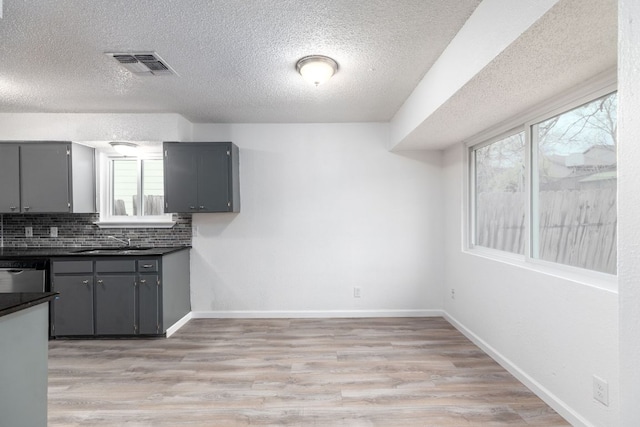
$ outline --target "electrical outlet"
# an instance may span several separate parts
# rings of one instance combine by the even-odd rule
[[[600,402],[606,406],[608,406],[609,402],[608,395],[608,383],[604,380],[594,375],[593,378],[593,398]]]
[[[58,236],[58,228],[56,227],[50,227],[50,237],[53,238],[57,238]]]
[[[361,288],[359,287],[354,287],[353,290],[353,294],[354,298],[361,298]]]
[[[25,228],[25,237],[33,237],[33,228],[30,226],[26,227]]]
[[[451,299],[455,299],[455,289],[451,289]]]

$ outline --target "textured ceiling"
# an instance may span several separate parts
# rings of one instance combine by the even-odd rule
[[[0,112],[179,113],[192,122],[349,122],[390,120],[426,72],[474,10],[481,0],[327,0],[323,1],[293,0],[108,0],[4,0],[4,11],[0,26]],[[180,76],[142,77],[132,75],[103,53],[103,52],[156,51]],[[340,65],[339,73],[329,82],[317,88],[305,83],[295,71],[296,60],[311,53],[332,56]]]
[[[406,138],[395,146],[395,150],[430,149],[442,149],[454,143],[462,141],[530,109],[601,73],[615,69],[617,62],[617,0],[561,0],[547,13],[421,124]]]

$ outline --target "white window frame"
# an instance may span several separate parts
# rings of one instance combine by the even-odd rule
[[[113,160],[124,159],[128,157],[116,155],[108,155],[104,153],[99,153],[98,156],[98,199],[100,220],[94,223],[101,228],[172,228],[175,224],[172,214],[152,215],[120,216],[112,215],[113,209]],[[137,169],[138,177],[138,194],[141,194],[142,178],[142,160],[163,160],[161,154],[142,156],[137,158],[138,165]]]
[[[466,165],[464,169],[464,201],[463,205],[464,215],[462,251],[469,254],[513,265],[608,291],[617,292],[617,275],[533,258],[533,234],[536,229],[532,225],[537,207],[533,199],[535,195],[532,190],[537,174],[534,173],[537,160],[532,142],[532,126],[536,124],[617,91],[616,72],[610,71],[593,79],[582,86],[542,104],[534,109],[477,135],[465,142],[464,159]],[[526,195],[525,208],[525,232],[528,240],[525,245],[525,253],[522,255],[476,245],[475,226],[475,189],[474,150],[492,143],[524,130],[525,134],[525,191]]]
[[[520,126],[500,134],[481,143],[475,144],[467,147],[467,153],[468,175],[467,181],[469,196],[468,198],[469,208],[467,209],[469,222],[468,225],[469,232],[468,237],[468,248],[472,248],[485,249],[498,252],[501,254],[506,254],[509,258],[524,259],[523,255],[515,253],[479,246],[476,241],[477,207],[475,175],[475,168],[476,162],[475,155],[475,151],[512,136],[524,132],[526,142],[526,132],[523,126]],[[525,141],[524,153],[525,171],[525,193],[529,186],[527,164],[527,146]],[[528,208],[528,194],[525,194],[526,199],[525,206],[525,235],[529,235],[528,224],[529,219],[527,210]],[[525,244],[525,256],[527,249]]]

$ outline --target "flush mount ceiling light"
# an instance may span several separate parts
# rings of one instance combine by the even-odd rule
[[[109,143],[117,153],[126,156],[135,156],[137,153],[138,145],[134,143],[128,142],[115,141]]]
[[[296,65],[296,69],[305,80],[317,86],[329,80],[338,70],[338,65],[336,61],[329,57],[318,55],[312,55],[301,58]]]

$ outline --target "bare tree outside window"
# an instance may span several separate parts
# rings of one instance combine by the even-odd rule
[[[531,165],[525,165],[525,151],[528,147],[524,131],[488,144],[472,148],[474,245],[524,255],[529,244],[531,257],[562,264],[612,274],[616,274],[616,233],[617,217],[616,206],[617,172],[616,140],[617,124],[616,116],[617,100],[615,92],[531,126]],[[527,233],[526,221],[527,197],[525,166],[531,167],[531,205],[530,220],[531,234]]]
[[[475,244],[481,246],[524,255],[525,243],[525,139],[523,131],[474,150],[475,190]]]
[[[616,226],[617,222],[616,201],[617,177],[616,137],[617,125],[616,117],[617,95],[613,93],[532,126],[532,136],[537,154],[537,168],[533,196],[534,207],[537,211],[533,234],[534,243],[532,256],[545,260],[608,273],[616,274]]]

